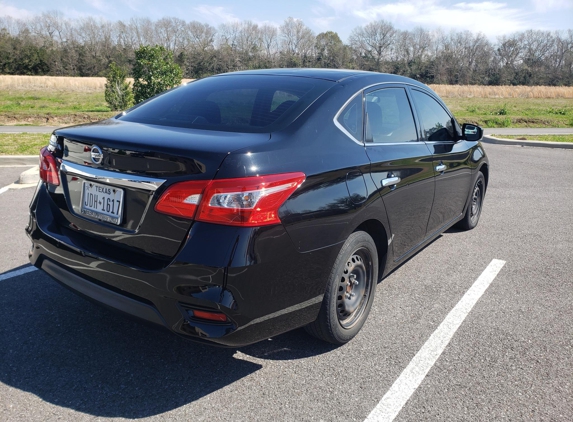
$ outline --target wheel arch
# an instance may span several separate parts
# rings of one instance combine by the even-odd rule
[[[378,261],[379,264],[378,281],[382,279],[385,269],[388,250],[388,238],[386,230],[383,224],[378,220],[372,218],[361,223],[353,232],[363,231],[369,234],[374,241],[377,249]]]
[[[488,163],[486,163],[484,162],[480,167],[478,171],[479,171],[484,175],[485,183],[485,190],[487,190],[489,179],[489,168]]]

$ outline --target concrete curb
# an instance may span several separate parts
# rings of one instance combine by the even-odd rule
[[[14,185],[31,185],[36,184],[39,180],[39,159],[37,155],[29,156],[15,156],[17,155],[9,156],[5,155],[0,157],[0,167],[27,167],[27,170],[21,173],[18,180]]]
[[[21,173],[19,177],[18,184],[36,184],[39,180],[39,167],[35,166]]]
[[[29,133],[33,133],[50,134],[61,126],[0,126],[0,133],[8,134]]]
[[[490,135],[485,135],[481,141],[485,143],[504,145],[522,146],[535,147],[550,148],[559,149],[573,149],[573,143],[567,142],[550,142],[544,141],[522,140],[506,139],[494,137]]]

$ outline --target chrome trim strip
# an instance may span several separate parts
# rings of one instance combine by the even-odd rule
[[[384,143],[377,142],[365,143],[365,146],[371,146],[390,145],[422,145],[425,143],[422,141],[406,141],[402,142]]]
[[[92,168],[63,161],[61,164],[60,169],[63,173],[75,175],[110,184],[116,186],[146,190],[152,192],[156,191],[167,180],[148,177],[132,175],[105,170]]]

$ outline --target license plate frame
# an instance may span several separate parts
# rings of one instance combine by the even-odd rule
[[[86,180],[82,182],[82,191],[80,202],[80,214],[89,219],[102,221],[116,225],[120,225],[122,221],[124,204],[124,190],[113,186],[98,183]]]

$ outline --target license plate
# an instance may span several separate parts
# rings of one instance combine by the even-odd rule
[[[115,187],[100,184],[92,182],[84,181],[83,183],[80,213],[85,216],[118,225],[121,223],[123,206],[123,190]]]

